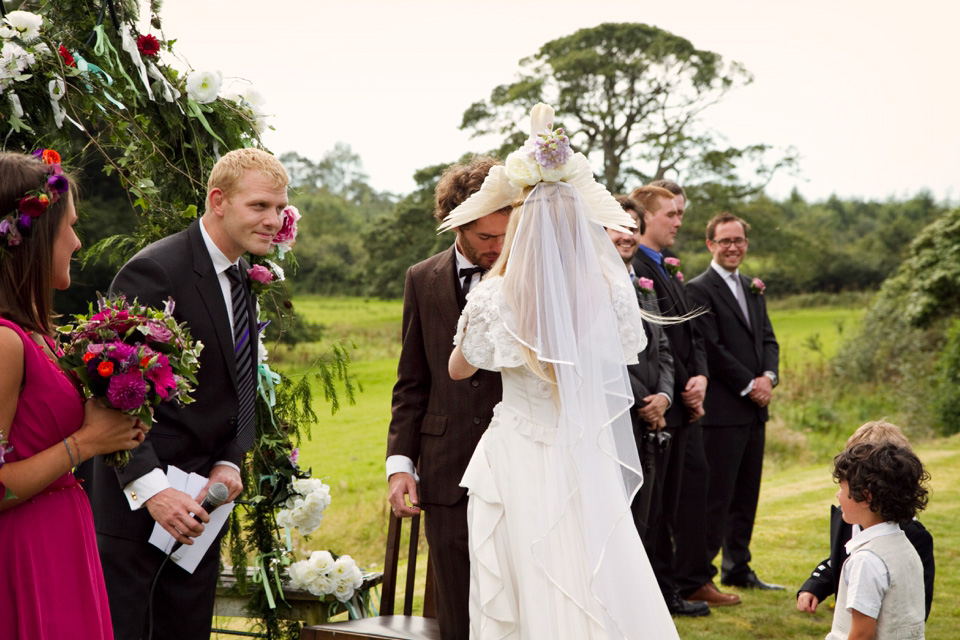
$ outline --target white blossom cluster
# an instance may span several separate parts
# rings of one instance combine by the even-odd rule
[[[292,480],[291,489],[296,493],[285,501],[285,508],[278,512],[276,519],[278,526],[289,528],[296,528],[304,535],[308,535],[315,531],[321,525],[324,510],[328,507],[331,501],[330,492],[330,487],[317,479],[308,478]]]
[[[288,570],[291,587],[299,589],[304,589],[317,596],[333,595],[339,602],[345,602],[351,599],[363,583],[362,573],[354,560],[348,555],[341,556],[335,560],[329,551],[314,551],[309,559],[292,563]]]
[[[32,42],[40,36],[40,30],[43,20],[42,16],[25,11],[10,11],[0,24],[0,38],[2,42],[0,49],[0,94],[16,80],[20,78],[36,61],[35,54],[45,54],[50,52],[45,44]],[[13,39],[18,39],[22,44],[30,43],[26,48]]]

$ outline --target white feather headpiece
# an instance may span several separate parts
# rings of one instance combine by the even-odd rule
[[[569,141],[562,129],[552,130],[555,111],[548,105],[539,102],[531,111],[531,133],[525,144],[507,157],[506,165],[492,167],[479,190],[451,212],[437,230],[441,232],[462,226],[515,203],[525,187],[542,182],[566,182],[577,190],[598,222],[605,227],[627,232],[636,225],[633,219],[621,206],[605,187],[596,181],[585,156],[570,149]]]

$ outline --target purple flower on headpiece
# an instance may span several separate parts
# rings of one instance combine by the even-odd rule
[[[58,194],[64,194],[69,188],[69,183],[66,177],[61,174],[55,174],[50,176],[49,176],[47,181],[49,186],[52,191]]]
[[[9,219],[5,218],[2,220],[0,220],[0,235],[4,235],[10,232],[11,227],[11,223]]]
[[[563,129],[558,129],[554,132],[547,130],[540,133],[534,141],[535,149],[535,160],[542,167],[549,170],[558,168],[566,164],[572,153],[568,137],[564,134]]]
[[[107,391],[107,398],[114,407],[121,410],[130,410],[139,409],[145,402],[147,390],[147,384],[139,372],[133,371],[128,373],[117,374],[111,377]]]
[[[18,224],[20,228],[25,231],[30,229],[32,224],[32,217],[25,213],[24,213],[19,216]]]

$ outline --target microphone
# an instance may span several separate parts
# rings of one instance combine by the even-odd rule
[[[227,501],[229,492],[226,486],[222,483],[217,482],[209,487],[207,495],[201,504],[201,508],[209,514],[215,509]],[[177,541],[168,554],[172,555],[183,546],[182,542]],[[193,518],[199,522],[201,522],[200,518],[194,513]]]

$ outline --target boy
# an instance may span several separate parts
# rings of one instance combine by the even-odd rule
[[[847,449],[834,458],[834,478],[841,485],[837,495],[844,521],[861,528],[846,545],[849,556],[843,566],[832,627],[826,640],[870,640],[888,638],[924,638],[924,601],[922,588],[923,570],[919,556],[900,528],[899,523],[911,520],[927,503],[927,489],[923,486],[929,476],[919,459],[910,449],[892,444],[859,443]]]
[[[830,508],[830,556],[818,564],[797,594],[797,609],[803,612],[814,613],[820,603],[837,593],[842,565],[848,555],[844,545],[853,536],[852,526],[843,521],[839,507],[835,505]],[[914,519],[900,525],[908,539],[917,551],[922,563],[925,598],[925,618],[929,616],[932,602],[935,570],[932,536],[918,520]],[[884,420],[866,422],[854,432],[846,442],[846,448],[862,442],[881,444],[889,442],[910,449],[910,443],[899,427]]]

